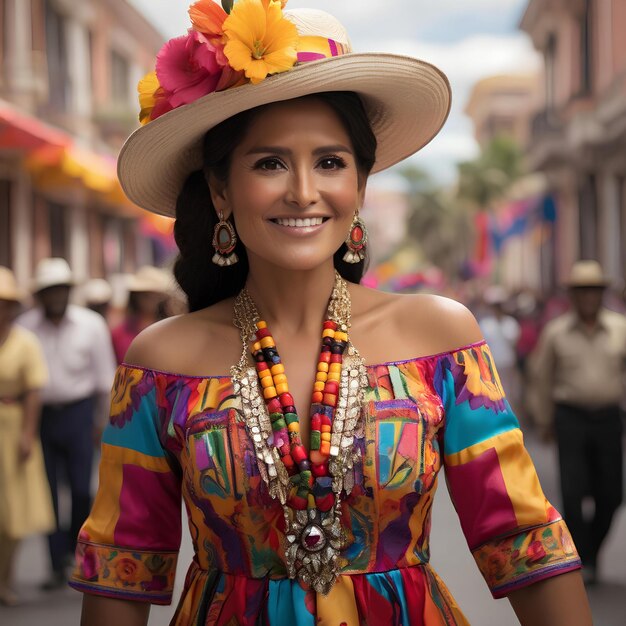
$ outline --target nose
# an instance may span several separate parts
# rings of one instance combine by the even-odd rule
[[[286,198],[289,203],[300,208],[306,208],[318,202],[320,198],[320,195],[314,172],[309,167],[298,167],[293,169],[290,175]]]

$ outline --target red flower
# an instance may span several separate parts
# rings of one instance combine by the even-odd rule
[[[537,562],[543,559],[547,554],[545,549],[541,541],[537,540],[531,543],[528,547],[527,552],[527,562],[530,563]]]

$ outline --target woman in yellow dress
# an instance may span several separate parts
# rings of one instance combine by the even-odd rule
[[[27,535],[48,532],[55,526],[52,505],[44,470],[43,458],[38,437],[38,424],[40,409],[39,391],[47,379],[47,371],[44,358],[38,341],[33,334],[13,323],[20,296],[13,274],[9,269],[0,266],[0,604],[13,605],[18,602],[17,596],[11,589],[11,573],[15,553],[20,540]]]

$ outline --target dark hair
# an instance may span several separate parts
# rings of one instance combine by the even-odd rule
[[[247,278],[249,266],[245,248],[239,239],[234,251],[239,259],[238,263],[223,268],[210,262],[214,251],[212,245],[213,232],[218,218],[210,196],[207,180],[210,173],[221,181],[227,181],[232,153],[240,142],[254,117],[264,107],[258,107],[241,113],[227,119],[206,133],[203,144],[203,171],[194,171],[188,177],[177,199],[174,235],[180,252],[174,267],[174,274],[179,284],[188,297],[189,311],[196,311],[235,295],[242,289]],[[306,97],[314,97],[328,104],[337,114],[350,136],[360,177],[365,181],[375,163],[376,141],[360,97],[352,92],[326,92]],[[356,264],[348,264],[342,259],[347,249],[344,242],[334,256],[334,266],[344,279],[354,283],[359,283],[366,269],[368,259]]]

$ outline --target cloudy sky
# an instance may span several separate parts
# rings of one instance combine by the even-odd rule
[[[450,79],[453,91],[453,107],[448,123],[440,135],[421,153],[414,157],[415,163],[428,169],[440,180],[451,180],[454,176],[454,162],[475,156],[477,150],[470,122],[463,112],[471,86],[481,77],[502,73],[526,73],[538,67],[540,62],[528,38],[516,29],[528,0],[289,0],[288,8],[311,7],[329,11],[341,21],[349,32],[354,51],[380,51],[411,55],[432,62],[444,70]],[[191,0],[131,0],[168,37],[184,34],[189,25],[187,10]]]

